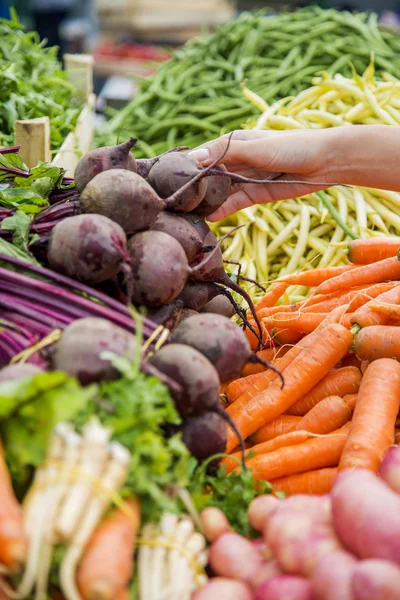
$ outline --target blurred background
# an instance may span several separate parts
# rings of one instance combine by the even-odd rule
[[[264,9],[281,10],[290,10],[312,4],[342,10],[373,10],[379,14],[381,22],[396,27],[400,26],[400,0],[176,0],[0,0],[0,16],[8,17],[11,6],[15,8],[20,18],[28,28],[37,30],[41,38],[47,40],[48,45],[60,47],[60,58],[66,53],[92,53],[95,59],[94,86],[99,105],[105,101],[117,107],[131,98],[135,91],[135,76],[147,76],[155,64],[167,59],[169,55],[168,49],[174,48],[206,30],[212,30],[217,26],[230,20],[243,11]]]

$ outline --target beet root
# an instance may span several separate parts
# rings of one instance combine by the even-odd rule
[[[174,238],[180,243],[184,250],[189,263],[193,261],[200,252],[203,246],[201,237],[197,232],[187,221],[187,220],[178,215],[164,211],[158,215],[158,217],[151,229],[157,231],[161,231],[168,234]]]
[[[89,182],[99,173],[113,169],[125,169],[133,172],[137,171],[135,158],[130,151],[134,146],[136,142],[135,138],[131,138],[125,142],[116,146],[103,147],[92,150],[81,158],[75,170],[74,177],[76,187],[81,193]]]
[[[75,321],[65,329],[60,339],[54,346],[51,356],[52,369],[63,371],[76,378],[84,385],[105,380],[117,379],[119,375],[109,360],[101,357],[104,352],[110,352],[119,356],[125,356],[133,359],[135,351],[136,339],[132,334],[104,319],[87,317]]]
[[[176,327],[180,323],[186,319],[199,314],[198,312],[189,308],[183,308],[179,316],[178,323],[174,326]]]
[[[180,152],[189,148],[186,146],[180,146],[173,148],[158,156],[152,158],[136,159],[137,172],[142,178],[148,179],[149,174],[151,169],[158,160],[163,156],[172,152]]]
[[[215,454],[221,453],[225,452],[227,439],[227,425],[223,418],[218,414],[214,412],[207,412],[202,415],[193,417],[187,417],[184,421],[181,427],[182,439],[185,444],[193,456],[200,461],[204,460]]]
[[[188,280],[179,297],[186,308],[199,312],[208,302],[221,293],[221,288],[212,282],[197,282]]]
[[[197,207],[195,207],[194,212],[202,217],[206,217],[216,211],[227,199],[231,193],[232,186],[230,178],[225,176],[212,175],[206,178],[208,183],[206,193],[203,199]],[[228,172],[224,165],[218,165],[215,169],[224,173]]]
[[[172,302],[182,292],[188,276],[188,264],[185,253],[181,245],[171,236],[165,233],[157,231],[147,231],[133,236],[129,241],[129,250],[131,259],[134,284],[133,300],[135,304],[153,307],[161,306]]]
[[[206,313],[210,313],[217,314],[230,318],[235,314],[235,310],[230,299],[226,296],[222,294],[219,294],[205,305],[200,312]]]
[[[170,330],[174,329],[180,321],[183,310],[183,302],[177,298],[176,300],[169,304],[160,307],[154,308],[149,308],[147,311],[147,316],[152,322],[162,326]]]
[[[181,194],[176,194],[185,184],[189,184],[203,169],[198,161],[178,152],[172,152],[159,158],[150,171],[149,176],[149,182],[161,198],[167,199],[167,208],[175,212],[190,212],[202,201],[205,196],[207,189],[207,181],[205,178],[197,179]]]
[[[183,416],[199,413],[214,409],[219,400],[219,383],[218,373],[208,359],[194,348],[179,344],[172,343],[164,346],[149,359],[150,364],[176,381],[182,388],[180,393],[172,393],[178,412]]]
[[[78,215],[66,218],[58,223],[53,229],[49,240],[48,261],[52,268],[71,277],[89,284],[97,284],[113,278],[121,272],[125,274],[130,294],[132,277],[130,269],[130,258],[128,253],[126,236],[123,230],[118,224],[104,216],[92,214],[94,215]]]
[[[82,213],[97,213],[112,219],[121,226],[128,235],[149,229],[155,222],[159,214],[163,209],[165,204],[157,195],[148,182],[136,173],[121,169],[115,169],[111,171],[101,173],[89,182],[80,197],[79,203]]]
[[[8,381],[18,381],[22,379],[32,377],[44,371],[39,366],[29,363],[18,363],[16,364],[12,364],[5,367],[0,371],[0,383]]]
[[[208,233],[212,233],[210,228],[203,218],[198,215],[194,213],[189,213],[179,215],[186,220],[196,231],[199,235],[203,243]]]

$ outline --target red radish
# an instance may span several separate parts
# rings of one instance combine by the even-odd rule
[[[202,527],[202,531],[208,541],[213,542],[218,539],[221,535],[230,531],[231,529],[230,525],[224,513],[219,508],[213,507],[206,507],[200,514],[200,520]]]
[[[218,575],[234,579],[243,581],[249,584],[258,577],[264,563],[264,561],[257,550],[250,541],[236,533],[225,533],[214,542],[211,547],[209,557],[210,564],[214,572]]]
[[[104,147],[92,150],[82,157],[78,163],[75,170],[74,177],[75,184],[78,190],[82,192],[88,183],[99,173],[113,169],[126,169],[136,173],[136,162],[131,150],[136,143],[136,139],[130,138],[129,140],[116,146]]]
[[[250,504],[248,510],[248,516],[251,526],[259,532],[263,532],[269,519],[279,506],[280,502],[276,496],[270,495],[265,495],[255,498]]]
[[[60,339],[54,346],[51,356],[51,361],[53,369],[67,372],[68,374],[77,378],[84,385],[99,381],[118,378],[118,373],[109,360],[101,357],[104,352],[110,352],[118,356],[134,357],[136,342],[135,336],[104,319],[88,317],[86,318],[78,319],[66,327]]]
[[[253,600],[253,596],[249,587],[245,583],[222,577],[217,577],[211,579],[202,587],[196,592],[191,600]]]
[[[313,593],[311,585],[305,578],[291,575],[282,575],[269,579],[258,587],[255,595],[254,600],[313,600]]]
[[[324,556],[318,561],[313,571],[311,582],[316,600],[354,600],[351,589],[351,583],[353,574],[358,561],[353,555],[345,551],[335,551]]]
[[[380,558],[400,564],[400,496],[391,490],[388,485],[371,472],[365,469],[355,469],[340,473],[331,491],[333,521],[336,532],[347,548],[357,556],[361,558]]]
[[[380,469],[380,475],[383,480],[390,486],[392,490],[400,494],[400,446],[393,446],[387,453],[381,464]],[[0,375],[1,378],[1,372]]]
[[[352,594],[352,600],[398,600],[400,595],[400,571],[399,567],[388,561],[373,559],[360,561],[357,565],[354,572],[351,584]]]
[[[64,219],[53,228],[50,238],[48,252],[48,260],[51,267],[55,270],[89,284],[97,284],[113,278],[121,272],[125,274],[129,288],[131,284],[130,258],[128,253],[126,236],[122,228],[118,224],[104,216],[97,215],[78,215]]]

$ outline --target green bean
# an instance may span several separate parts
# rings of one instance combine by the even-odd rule
[[[357,239],[360,237],[352,231],[346,224],[342,219],[336,209],[328,198],[328,196],[322,191],[316,192],[316,194],[338,225],[350,238]]]

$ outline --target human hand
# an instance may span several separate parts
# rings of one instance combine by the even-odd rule
[[[278,177],[282,181],[304,181],[304,183],[287,183],[241,184],[232,188],[233,193],[221,207],[207,218],[211,221],[216,221],[226,217],[244,208],[257,204],[303,196],[309,193],[324,189],[337,182],[334,177],[333,161],[334,146],[331,142],[333,130],[306,130],[274,131],[240,130],[234,132],[228,149],[222,161],[229,171],[251,178],[262,179]],[[188,154],[207,166],[220,157],[226,148],[230,134],[227,134],[192,151]],[[314,185],[320,182],[324,184],[320,186]]]

